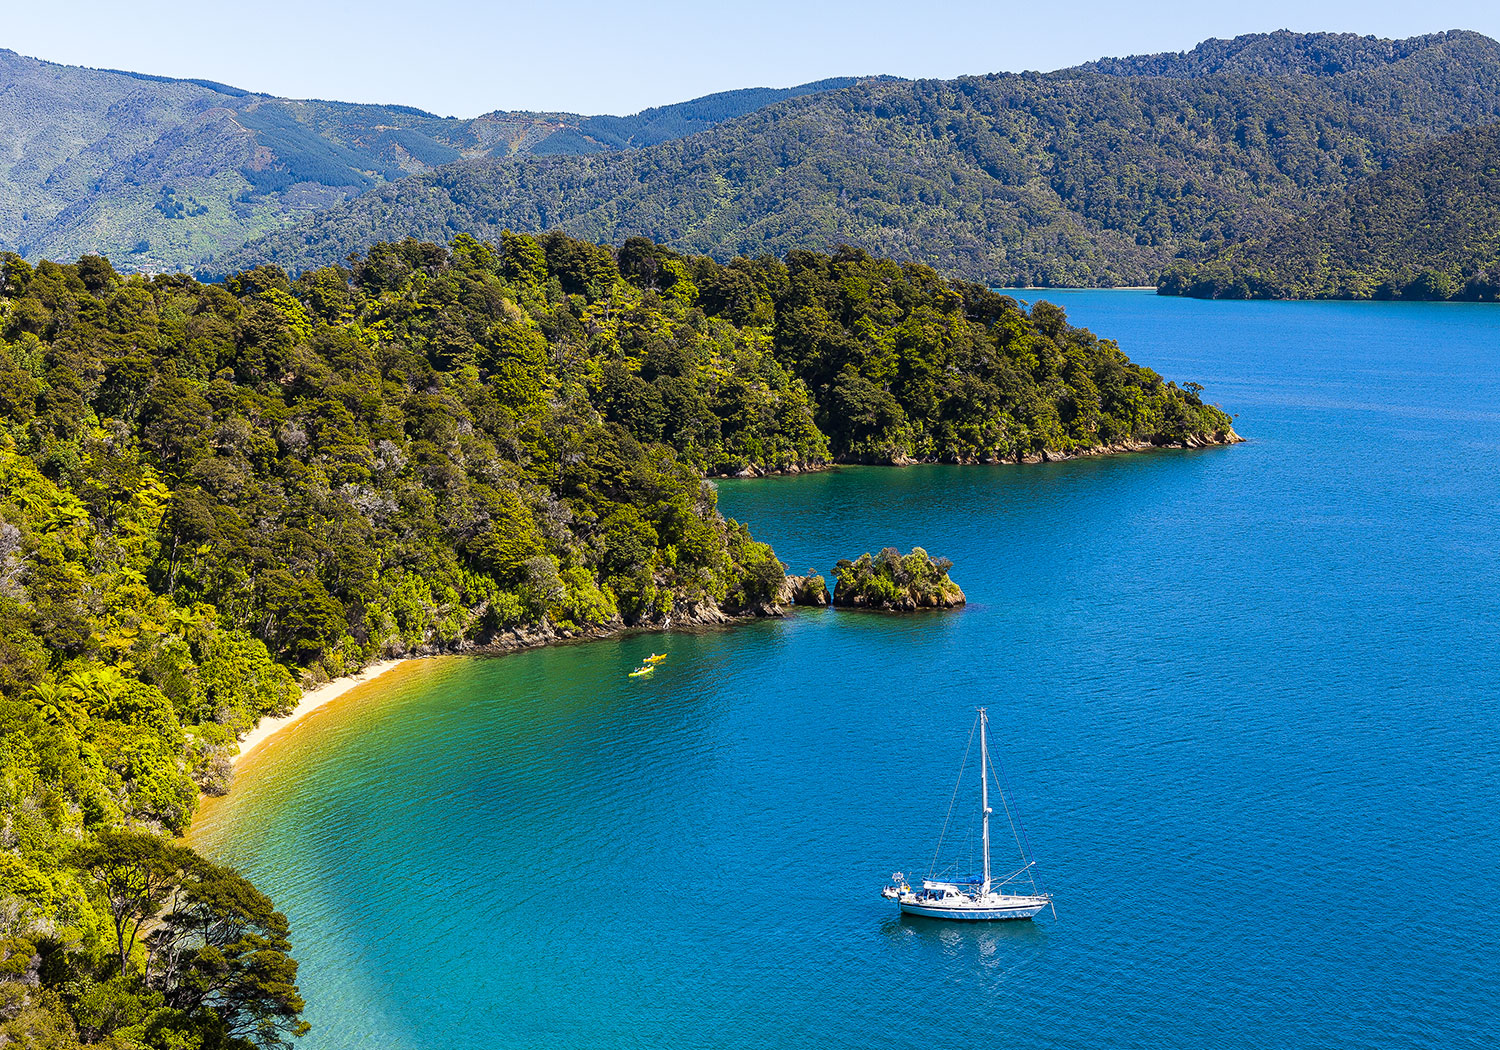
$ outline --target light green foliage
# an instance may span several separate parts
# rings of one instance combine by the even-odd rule
[[[93,744],[108,774],[106,781],[129,814],[179,833],[186,829],[197,800],[198,788],[187,775],[183,755],[186,740],[172,705],[160,691],[142,682],[129,682],[99,711],[93,722]]]
[[[721,325],[706,338],[686,260],[669,259],[670,300],[622,281],[611,250],[575,242],[514,237],[498,248],[461,238],[449,249],[412,243],[373,250],[355,271],[323,270],[292,281],[274,268],[256,268],[215,287],[180,277],[124,278],[98,256],[67,266],[0,261],[0,885],[0,915],[19,932],[66,940],[75,977],[64,1006],[84,1042],[198,1046],[212,1017],[228,1026],[217,1046],[241,1046],[228,1011],[240,998],[184,1000],[184,986],[142,976],[136,930],[168,902],[147,885],[128,921],[93,888],[109,880],[100,866],[69,867],[65,858],[108,846],[120,825],[182,832],[200,791],[224,791],[236,738],[262,715],[287,711],[298,697],[298,679],[336,676],[384,654],[445,648],[497,629],[550,620],[577,631],[665,617],[677,599],[734,601],[749,570],[729,552],[750,542],[722,519],[693,462],[601,418],[588,381],[622,344],[655,346],[628,367],[702,343],[708,365],[733,375],[766,359],[770,340]],[[181,889],[191,863],[145,836],[137,873]],[[53,1013],[30,993],[18,1007],[40,1033]],[[101,954],[114,954],[114,978],[105,980]],[[774,414],[749,423],[769,435]]]
[[[18,351],[7,356],[10,449],[0,461],[0,483],[17,519],[0,614],[28,622],[2,666],[15,691],[97,663],[154,685],[171,702],[180,726],[220,725],[234,736],[262,713],[286,710],[296,694],[283,664],[326,678],[384,654],[438,646],[547,616],[579,626],[663,617],[670,601],[765,602],[774,560],[723,522],[695,473],[806,469],[834,460],[1000,459],[1130,440],[1170,441],[1227,430],[1229,419],[1041,304],[1028,313],[1003,296],[851,249],[720,263],[681,255],[636,237],[614,252],[562,236],[506,235],[497,246],[460,236],[450,248],[411,241],[376,246],[350,270],[327,268],[291,279],[273,267],[257,267],[214,287],[180,277],[122,278],[98,256],[69,267],[4,260],[3,339]],[[166,815],[165,769],[147,742],[111,739],[106,763],[124,782],[149,782]],[[223,756],[195,734],[200,773]]]
[[[20,982],[6,983],[0,980],[0,1040],[21,1050],[76,1050],[81,1046],[75,1026],[67,1010],[53,993],[32,990]]]
[[[563,591],[560,599],[549,611],[550,618],[561,627],[577,630],[604,625],[618,619],[619,611],[614,597],[608,590],[601,588],[588,570],[579,565],[560,572]]]
[[[770,546],[753,540],[745,526],[731,520],[729,553],[740,570],[738,588],[734,596],[737,604],[754,605],[773,602],[785,576],[785,567],[776,557]]]
[[[273,948],[285,939],[263,899],[138,829],[184,830],[202,790],[223,792],[235,739],[260,716],[289,709],[303,681],[342,675],[384,655],[450,648],[507,628],[551,624],[567,632],[661,622],[678,606],[753,611],[777,599],[785,568],[742,524],[722,519],[706,472],[816,468],[834,458],[991,457],[1096,443],[1114,434],[1160,440],[1228,427],[1228,419],[1041,304],[1028,313],[1002,296],[850,250],[719,264],[635,239],[616,250],[555,235],[379,245],[351,265],[288,276],[266,265],[209,286],[183,276],[123,277],[96,255],[67,266],[0,256],[0,854],[15,933],[66,936],[79,947],[64,1004],[83,1041],[239,1047],[241,998],[208,990],[214,957],[192,963],[136,936],[146,919],[214,887],[198,908],[250,908],[251,919],[220,914],[216,931],[247,921]],[[264,970],[271,1035],[297,1027],[283,967]],[[950,586],[903,562],[894,570],[915,601],[947,596]]]

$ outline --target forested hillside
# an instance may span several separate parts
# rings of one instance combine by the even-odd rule
[[[748,88],[717,93],[674,105],[651,108],[630,116],[592,116],[581,120],[577,128],[585,143],[576,149],[563,148],[564,133],[558,133],[529,150],[532,155],[597,152],[604,148],[626,149],[644,147],[687,136],[784,99],[846,87],[857,82],[855,77],[836,77],[784,89]]]
[[[1362,177],[1381,171],[1430,138],[1500,119],[1500,48],[1482,35],[1458,32],[1395,41],[1350,35],[1279,33],[1205,42],[1187,53],[1100,60],[1071,70],[919,82],[836,79],[790,88],[727,92],[622,118],[503,111],[461,121],[403,107],[276,99],[219,84],[53,65],[0,50],[0,247],[31,258],[107,251],[121,270],[237,271],[269,259],[294,272],[336,261],[377,241],[557,229],[602,244],[640,235],[718,258],[850,245],[993,284],[1150,284],[1173,262],[1198,263],[1320,206]]]
[[[1449,135],[1422,148],[1387,171],[1365,179],[1311,215],[1289,221],[1262,238],[1237,247],[1202,265],[1174,265],[1161,277],[1161,293],[1213,298],[1373,298],[1494,300],[1500,297],[1500,125]]]
[[[451,165],[383,187],[227,257],[227,270],[269,260],[293,270],[335,261],[373,241],[411,236],[441,240],[464,230],[495,237],[504,229],[539,231],[556,228],[595,242],[615,242],[635,233],[717,258],[850,244],[892,258],[918,261],[989,284],[1147,284],[1175,259],[1200,260],[1307,210],[1434,136],[1500,119],[1500,45],[1475,33],[1452,33],[1395,42],[1345,36],[1283,34],[1210,42],[1191,54],[1135,60],[1150,76],[1088,69],[917,82],[871,82],[782,102],[690,137],[627,153]]]
[[[593,152],[653,144],[703,129],[782,98],[853,83],[847,78],[792,88],[731,91],[626,117],[496,111],[473,119],[442,117],[405,106],[280,99],[216,83],[58,65],[0,50],[0,247],[33,259],[109,253],[121,270],[173,270],[195,266],[255,237],[383,183],[464,158]]]
[[[1079,69],[1119,76],[1203,77],[1213,75],[1264,76],[1305,75],[1316,76],[1381,69],[1421,53],[1438,42],[1472,34],[1433,34],[1397,40],[1345,33],[1299,33],[1283,30],[1270,33],[1246,35],[1232,39],[1209,39],[1189,51],[1102,59],[1082,65]]]
[[[224,791],[236,738],[261,716],[289,709],[303,682],[346,673],[382,655],[461,646],[517,627],[548,636],[761,609],[782,589],[784,566],[740,524],[722,519],[703,472],[814,468],[832,459],[1023,458],[1130,442],[1180,443],[1231,439],[1230,420],[1189,384],[1179,389],[1041,303],[1026,313],[1010,298],[851,250],[720,264],[635,240],[614,251],[557,235],[376,246],[349,269],[253,269],[214,286],[183,276],[121,277],[103,257],[33,266],[11,253],[0,268],[0,902],[0,1040],[36,1047],[141,1046],[174,1050],[279,1046],[303,1028],[287,921],[247,882],[159,836],[186,828],[201,790]]]

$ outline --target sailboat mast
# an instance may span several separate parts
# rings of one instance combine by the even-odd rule
[[[991,887],[990,836],[990,821],[991,809],[988,802],[987,714],[985,708],[980,708],[981,763],[982,803],[983,827],[983,883],[981,895],[989,894]]]

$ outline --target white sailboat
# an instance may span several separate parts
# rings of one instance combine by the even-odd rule
[[[901,912],[931,918],[965,921],[983,921],[1029,919],[1048,907],[1056,914],[1051,895],[1037,887],[1035,875],[1036,862],[999,780],[996,785],[1012,827],[1023,866],[1000,880],[992,879],[991,860],[989,786],[990,766],[987,742],[987,712],[980,707],[977,718],[981,747],[981,799],[983,859],[982,875],[962,878],[940,879],[930,876],[922,881],[920,890],[913,889],[900,871],[892,875],[892,884],[882,888],[882,896],[898,903]],[[1011,892],[1008,887],[1019,888],[1024,883],[1029,883],[1030,893]],[[947,831],[946,820],[934,863]]]

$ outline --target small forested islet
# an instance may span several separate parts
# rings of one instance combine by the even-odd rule
[[[833,570],[837,583],[832,596],[832,604],[836,606],[907,612],[923,609],[957,607],[967,603],[963,591],[948,575],[954,563],[946,557],[932,558],[924,548],[917,547],[903,557],[897,548],[885,548],[873,557],[867,551],[856,560],[841,559]]]
[[[290,710],[303,685],[350,672],[381,656],[459,648],[515,632],[574,635],[768,609],[784,589],[784,566],[744,526],[721,517],[708,475],[815,469],[836,461],[995,460],[1232,438],[1229,416],[1168,382],[1042,302],[1027,310],[1003,295],[850,250],[715,264],[633,239],[617,250],[565,238],[506,235],[499,242],[387,243],[342,266],[288,275],[264,266],[209,285],[181,275],[123,277],[97,255],[66,265],[0,257],[0,969],[0,1043],[174,1047],[274,1046],[302,1029],[287,923],[250,885],[158,836],[187,829],[201,791],[224,791],[237,738],[260,717]]]

